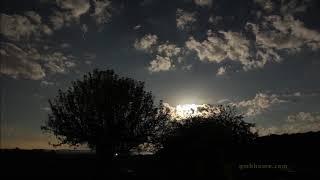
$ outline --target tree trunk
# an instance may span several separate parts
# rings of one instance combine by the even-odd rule
[[[114,176],[113,171],[114,173],[113,153],[110,149],[112,149],[111,148],[104,145],[96,145],[96,153],[98,160],[98,172],[100,176],[106,177],[110,177]]]

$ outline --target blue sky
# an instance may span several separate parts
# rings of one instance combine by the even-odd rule
[[[231,104],[238,107],[239,111],[246,115],[246,120],[255,123],[261,135],[304,132],[320,130],[320,25],[318,19],[320,3],[315,0],[289,1],[233,0],[183,0],[177,1],[161,0],[106,0],[100,1],[78,0],[58,0],[54,1],[42,0],[24,1],[13,0],[1,2],[1,27],[0,31],[1,45],[1,69],[0,73],[1,85],[1,147],[42,148],[50,148],[47,135],[42,134],[40,127],[47,118],[48,108],[47,100],[55,96],[58,89],[63,89],[69,86],[71,81],[77,79],[94,68],[105,69],[111,68],[122,75],[145,81],[147,89],[153,92],[157,101],[162,99],[172,108],[179,104]]]

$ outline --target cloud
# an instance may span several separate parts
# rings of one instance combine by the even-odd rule
[[[85,59],[89,60],[93,60],[96,59],[97,55],[94,53],[85,52],[83,55]]]
[[[71,61],[67,61],[64,63],[67,68],[75,67],[76,65],[77,64]]]
[[[70,48],[72,46],[68,43],[63,43],[59,46],[64,49],[66,48]]]
[[[190,37],[188,41],[185,42],[186,46],[189,50],[193,50],[196,51],[199,58],[202,61],[216,62],[218,63],[224,60],[227,56],[227,54],[223,46],[225,45],[225,42],[221,38],[214,36],[210,36],[205,40],[201,42],[200,42],[196,40],[192,37]]]
[[[25,12],[25,15],[31,19],[29,20],[31,20],[36,24],[41,24],[42,20],[41,16],[35,12],[33,11],[29,11]]]
[[[245,100],[235,103],[230,103],[233,105],[243,110],[244,110],[246,116],[255,116],[260,114],[268,110],[273,106],[278,104],[287,102],[288,101],[283,99],[278,95],[274,94],[258,93],[257,93],[253,99]]]
[[[174,62],[182,52],[181,48],[174,44],[168,42],[162,43],[158,43],[158,37],[155,35],[148,34],[141,38],[142,39],[137,39],[134,44],[134,47],[138,50],[140,50],[150,54],[154,56],[154,58],[150,63],[148,69],[150,72],[154,72],[167,71],[171,70],[175,67]]]
[[[212,4],[212,1],[214,0],[194,0],[194,3],[199,6],[203,7],[208,6],[209,8]]]
[[[97,25],[105,24],[105,23],[109,22],[112,16],[111,9],[112,11],[111,1],[107,0],[101,0],[103,1],[95,0],[93,2],[94,11],[91,15],[94,19]]]
[[[35,28],[37,27],[33,24],[31,22],[27,17],[18,15],[10,15],[2,14],[0,15],[1,23],[1,34],[2,34],[10,39],[16,40],[20,40],[22,38],[27,37],[27,38],[32,34],[36,32]]]
[[[51,110],[51,108],[49,107],[44,107],[40,108],[40,109],[46,112],[50,112]]]
[[[229,104],[237,107],[245,113],[245,115],[250,116],[254,116],[264,113],[262,112],[266,112],[275,106],[284,103],[296,102],[297,99],[300,98],[299,99],[307,97],[319,96],[320,95],[320,91],[318,90],[302,90],[300,91],[289,91],[273,93],[269,92],[261,93],[257,93],[254,98],[237,102],[230,102]]]
[[[56,0],[57,5],[62,9],[67,11],[70,12],[73,17],[77,18],[84,14],[88,12],[90,8],[90,4],[89,0]]]
[[[280,93],[279,92],[280,96],[288,98],[297,97],[309,97],[320,96],[320,89],[314,89],[310,90],[304,89],[305,90],[297,91],[289,91]]]
[[[299,12],[305,12],[309,6],[313,5],[312,4],[310,0],[281,0],[281,2],[277,1],[265,0],[254,0],[255,3],[261,7],[264,12],[269,13],[279,14],[283,15],[287,15],[291,14],[292,15]]]
[[[182,66],[182,70],[188,71],[192,69],[193,66],[190,64],[188,65]]]
[[[191,117],[199,116],[203,117],[207,117],[210,115],[214,114],[219,113],[219,108],[215,106],[208,104],[200,104],[202,105],[192,104],[178,105],[175,107],[172,106],[168,103],[163,103],[164,107],[166,111],[170,116],[172,120],[182,120]]]
[[[20,47],[12,43],[8,43],[4,42],[5,43],[1,43],[1,74],[2,74],[18,79],[18,78],[35,80],[39,80],[44,78],[48,73],[52,74],[61,73],[66,73],[68,69],[72,68],[77,65],[72,61],[73,57],[57,51],[52,53],[50,52],[40,52],[35,48],[34,48],[29,44],[25,47],[22,46]]]
[[[51,86],[55,84],[54,82],[46,81],[47,80],[42,80],[41,83],[41,85],[46,86]]]
[[[41,16],[36,13],[32,11],[27,11],[29,12],[25,12],[26,16],[14,14],[13,15],[9,15],[1,13],[0,16],[0,33],[10,40],[18,41],[21,40],[25,40],[31,38],[31,36],[35,36],[38,37],[44,34],[48,35],[52,34],[52,30],[46,25],[41,22]]]
[[[148,34],[146,35],[140,39],[136,39],[135,44],[134,42],[134,47],[138,50],[146,51],[147,52],[151,50],[152,46],[153,46],[157,43],[158,37],[155,35]]]
[[[150,64],[149,68],[148,68],[150,72],[154,72],[167,71],[171,70],[175,67],[174,62],[180,54],[181,52],[181,48],[178,47],[174,44],[172,44],[168,42],[161,44],[157,47],[156,52],[156,59],[151,61]]]
[[[272,134],[289,134],[300,133],[304,133],[312,131],[317,132],[315,131],[320,131],[320,113],[318,112],[298,112],[298,113],[290,115],[287,118],[283,124],[279,126],[263,127],[257,127],[257,131],[260,136],[264,136]]]
[[[29,52],[22,49],[11,43],[1,43],[1,52],[6,52],[1,54],[1,58],[0,59],[1,63],[1,68],[0,70],[1,74],[7,75],[12,77],[15,78],[23,78],[27,79],[38,80],[44,78],[46,75],[44,68],[41,65],[38,58],[40,56],[35,52]]]
[[[254,62],[254,66],[257,67],[263,68],[268,62],[281,62],[282,60],[282,59],[278,53],[273,49],[264,47],[257,47],[257,50],[255,55],[256,61]]]
[[[250,50],[251,46],[250,41],[246,37],[241,34],[237,32],[227,31],[228,32],[222,31],[217,32],[219,33],[213,33],[210,29],[207,34],[207,38],[202,42],[198,41],[191,37],[185,43],[186,47],[190,50],[195,51],[201,62],[202,61],[220,63],[226,60],[231,60],[239,62],[242,66],[245,71],[249,70],[262,67],[269,61],[274,60],[267,57],[273,55],[271,51],[270,54],[262,59],[257,58],[252,54]]]
[[[177,9],[176,14],[176,25],[179,30],[190,30],[192,26],[196,21],[196,17],[195,19],[196,13],[187,12],[181,9]]]
[[[217,75],[219,76],[227,74],[226,73],[226,68],[224,67],[219,67],[219,68],[216,74]]]
[[[289,14],[293,14],[299,12],[304,12],[308,9],[306,8],[311,5],[310,2],[312,1],[308,0],[299,0],[301,1],[295,0],[282,0],[281,2],[280,13],[284,15]]]
[[[167,43],[162,44],[158,46],[157,50],[158,54],[168,57],[171,57],[179,55],[181,51],[181,48],[177,47],[175,44],[171,44],[167,42]]]
[[[89,60],[85,60],[84,63],[88,65],[91,65],[92,63],[93,62]]]
[[[266,49],[267,48],[275,50],[285,50],[293,52],[297,52],[301,50],[302,47],[307,47],[311,48],[315,50],[320,48],[320,32],[305,27],[304,23],[298,20],[294,19],[294,16],[288,15],[283,17],[276,15],[268,16],[264,18],[262,25],[252,24],[254,23],[248,23],[247,25],[251,30],[255,36],[257,46],[260,46]]]
[[[134,25],[133,30],[137,30],[141,29],[142,26],[139,24],[135,26]]]
[[[82,24],[81,29],[81,30],[83,34],[83,39],[85,39],[85,35],[88,31],[88,26],[86,24]]]
[[[273,2],[270,0],[254,0],[254,2],[258,4],[264,11],[268,12],[272,12],[274,10],[275,6],[274,2]]]
[[[316,50],[320,49],[320,32],[306,27],[304,23],[293,16],[291,12],[284,13],[284,9],[282,13],[275,13],[276,15],[263,16],[260,20],[258,24],[248,22],[244,29],[248,32],[243,33],[232,31],[212,30],[208,30],[206,38],[203,40],[198,40],[191,36],[185,43],[187,50],[194,51],[202,62],[220,63],[230,60],[240,63],[244,71],[247,71],[259,68],[264,68],[267,63],[279,63],[283,60],[282,53],[296,53],[305,48]],[[302,11],[308,2],[299,3],[296,1],[291,2],[285,1],[277,2],[266,0],[268,1],[255,0],[264,10],[270,13],[279,10],[278,6],[280,2],[280,8],[285,9],[287,7],[298,8],[294,12]],[[217,24],[219,20],[215,19],[212,15],[209,20],[209,23]],[[220,68],[217,74],[218,75],[225,73],[227,69]],[[255,36],[252,40],[251,35]]]
[[[87,52],[83,54],[85,60],[84,63],[88,65],[91,65],[92,64],[92,60],[96,59],[97,55],[93,53],[89,53]]]
[[[174,68],[174,66],[169,58],[170,57],[164,57],[157,55],[156,54],[156,58],[150,62],[150,64],[148,68],[148,69],[150,72],[154,72],[167,71],[173,68]]]
[[[223,99],[221,99],[216,102],[219,104],[227,104],[231,102],[229,99],[225,98]]]
[[[53,15],[49,16],[49,19],[55,30],[61,29],[64,26],[70,26],[72,22],[79,22],[81,16],[89,12],[90,7],[90,3],[89,0],[57,0],[56,2],[57,6],[61,9],[55,10]]]
[[[41,57],[41,59],[45,62],[44,67],[51,73],[66,73],[67,69],[75,66],[75,63],[69,60],[69,58],[64,54],[60,52],[54,52],[52,53],[42,54]]]
[[[66,21],[70,21],[71,19],[70,17],[63,14],[62,12],[57,11],[54,13],[55,14],[49,17],[50,21],[52,24],[54,29],[56,30],[60,29],[64,26],[65,22]],[[68,17],[70,18],[67,18]]]
[[[208,20],[208,22],[214,25],[216,25],[222,21],[223,19],[223,17],[221,16],[215,16],[211,15]]]

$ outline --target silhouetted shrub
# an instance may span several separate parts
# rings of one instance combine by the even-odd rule
[[[230,175],[232,175],[231,170],[232,169],[231,158],[232,153],[237,151],[236,148],[237,145],[250,144],[257,138],[257,134],[252,132],[251,129],[255,125],[244,121],[242,114],[237,114],[236,110],[230,106],[219,106],[216,113],[214,113],[206,117],[191,117],[181,122],[176,122],[173,126],[171,133],[163,137],[162,141],[163,148],[159,154],[162,160],[170,167],[166,168],[169,170],[168,174],[174,174],[184,176],[208,176],[223,179]]]

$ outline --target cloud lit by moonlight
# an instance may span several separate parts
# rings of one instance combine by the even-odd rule
[[[167,111],[170,115],[173,120],[180,120],[187,119],[187,118],[199,116],[203,117],[207,117],[212,114],[217,113],[219,113],[219,108],[216,107],[208,104],[200,104],[202,105],[196,104],[184,104],[180,105],[180,104],[175,107],[171,106],[167,103],[164,103],[164,107],[165,107]]]

